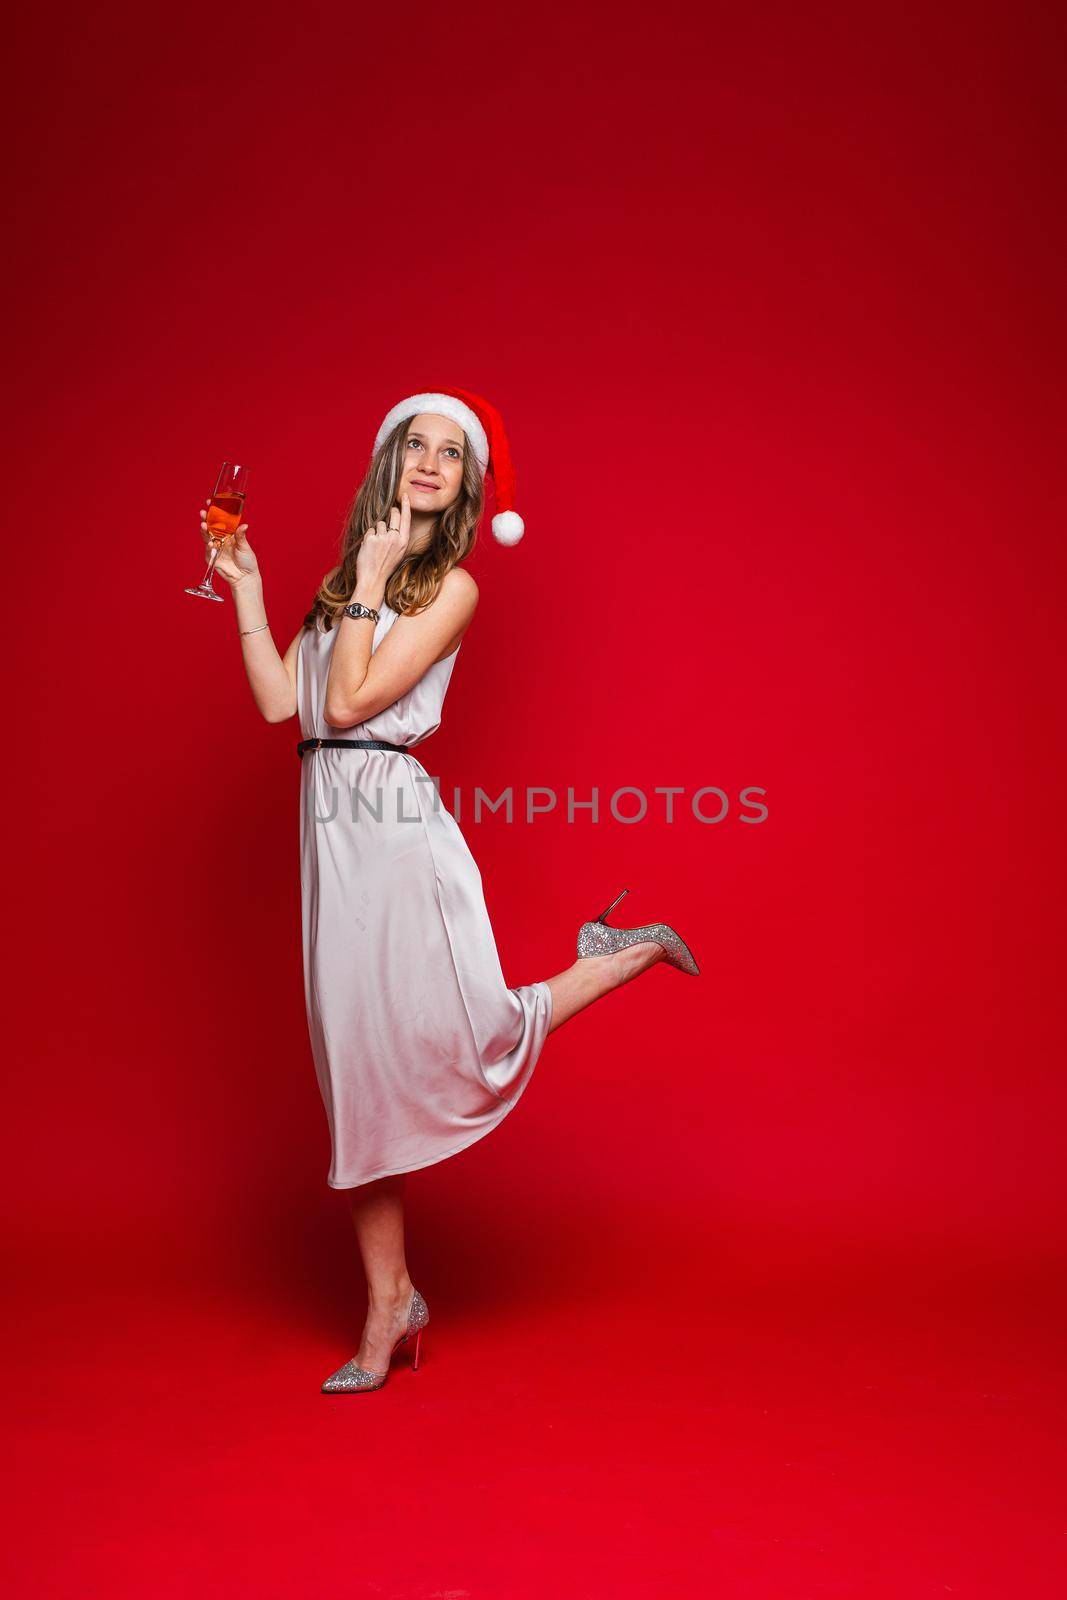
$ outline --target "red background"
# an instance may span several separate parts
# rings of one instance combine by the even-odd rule
[[[1062,661],[1062,28],[1046,7],[556,8],[515,15],[414,4],[397,11],[188,7],[155,21],[133,6],[20,23],[8,142],[17,215],[10,294],[18,368],[7,497],[14,706],[9,885],[16,962],[7,1162],[13,1272],[27,1308],[14,1354],[16,1583],[32,1593],[297,1593],[518,1595],[875,1594],[1055,1592],[1053,1291],[1064,1241],[1059,897]],[[434,1314],[423,1374],[399,1370],[381,1395],[327,1402],[317,1384],[356,1347],[363,1295],[342,1198],[325,1187],[329,1142],[307,1041],[300,963],[296,724],[265,725],[247,693],[231,607],[194,606],[180,591],[202,573],[197,513],[224,454],[253,464],[247,512],[276,642],[285,649],[327,567],[382,415],[401,395],[437,384],[471,387],[499,405],[511,438],[526,538],[509,551],[484,532],[470,564],[483,592],[438,733],[419,752],[444,789],[600,788],[602,818],[460,821],[481,867],[507,981],[530,983],[569,965],[579,924],[629,887],[615,921],[670,920],[698,954],[698,982],[662,966],[553,1033],[523,1102],[492,1137],[410,1181],[410,1267]],[[685,803],[704,784],[732,797],[726,820],[701,825]],[[648,818],[614,822],[607,800],[623,784],[649,793]],[[743,786],[766,789],[767,822],[738,821]],[[686,788],[670,826],[653,789]]]

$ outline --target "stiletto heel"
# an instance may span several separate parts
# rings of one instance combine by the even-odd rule
[[[360,1367],[353,1357],[326,1380],[322,1386],[322,1393],[351,1393],[380,1388],[386,1381],[389,1372],[380,1373]],[[422,1331],[429,1321],[427,1304],[417,1290],[413,1291],[408,1313],[406,1329],[395,1341],[390,1359],[398,1347],[415,1334],[416,1340],[414,1370],[418,1369]]]
[[[609,914],[629,890],[625,888],[611,903],[607,909],[595,920],[606,925],[606,919]]]
[[[577,952],[579,958],[603,956],[640,942],[656,942],[663,948],[666,960],[681,971],[698,976],[700,969],[690,949],[670,925],[662,922],[625,929],[608,925],[605,919],[628,891],[624,889],[597,919],[584,923],[578,933]]]

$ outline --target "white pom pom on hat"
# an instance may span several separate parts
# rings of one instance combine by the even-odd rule
[[[488,469],[493,478],[497,508],[490,524],[494,538],[507,547],[518,543],[525,531],[524,521],[513,508],[515,493],[515,474],[508,441],[500,413],[484,397],[459,388],[451,390],[424,391],[410,396],[391,407],[379,429],[374,444],[375,453],[388,435],[400,422],[422,413],[435,413],[447,416],[464,430],[483,479]]]

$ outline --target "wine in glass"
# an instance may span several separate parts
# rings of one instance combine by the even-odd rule
[[[241,522],[247,487],[248,467],[224,460],[207,512],[207,529],[213,545],[212,552],[203,580],[198,586],[186,588],[185,593],[211,600],[222,602],[224,597],[215,590],[212,583],[213,570],[226,541],[231,540]]]

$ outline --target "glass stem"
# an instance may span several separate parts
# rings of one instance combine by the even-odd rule
[[[211,576],[221,551],[221,544],[216,543],[213,548],[211,556],[203,579],[201,584],[211,587]]]

